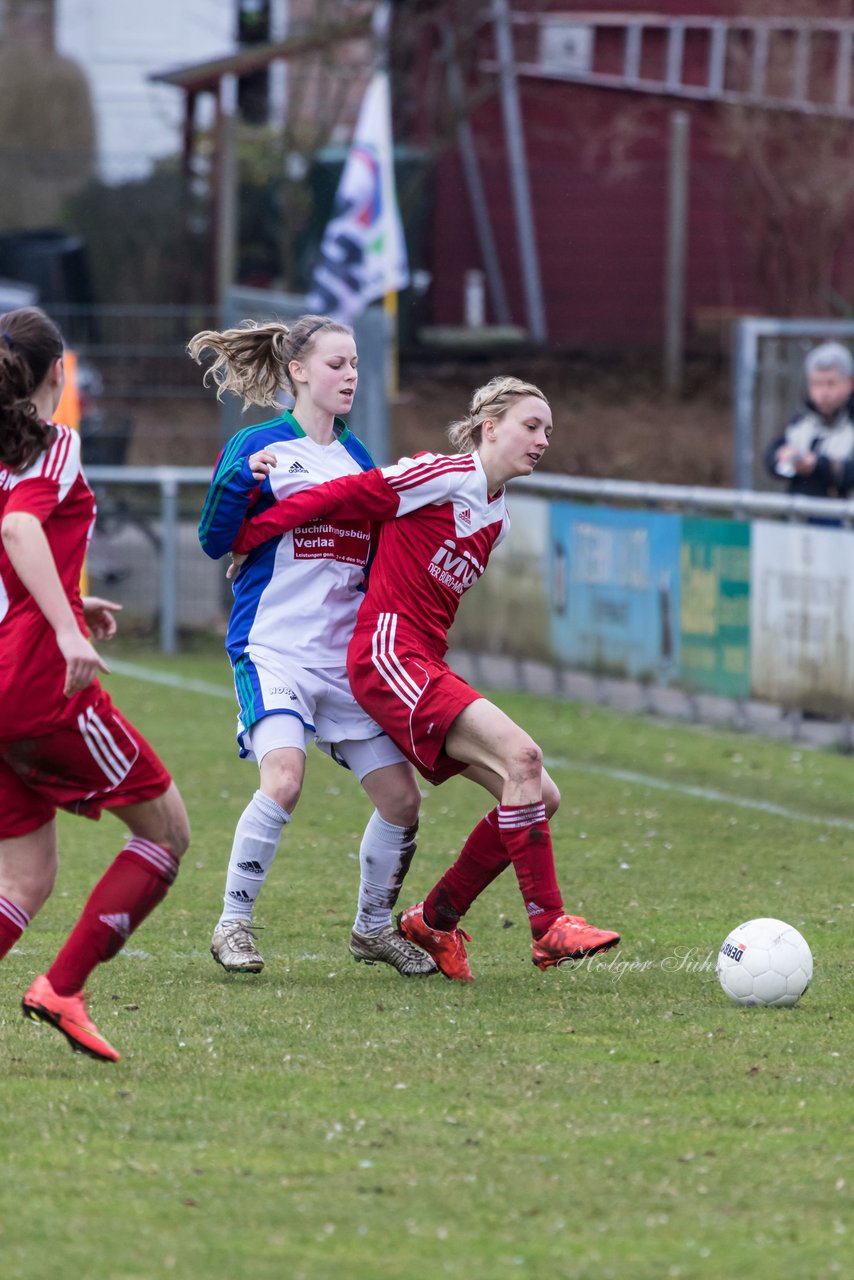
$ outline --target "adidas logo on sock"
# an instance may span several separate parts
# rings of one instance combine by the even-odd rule
[[[252,896],[244,890],[237,890],[233,891],[229,891],[227,897],[232,901],[251,905],[254,902]]]
[[[244,862],[238,862],[237,866],[239,870],[257,875],[261,875],[265,872],[263,867],[258,861],[246,861]]]
[[[307,468],[306,468],[297,461],[294,461],[288,469],[289,474],[303,473],[308,474]]]
[[[99,920],[115,931],[125,940],[129,937],[131,931],[130,916],[126,913],[100,915]]]

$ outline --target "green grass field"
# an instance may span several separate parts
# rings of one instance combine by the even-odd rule
[[[51,960],[95,879],[122,842],[119,824],[61,818],[62,865],[55,895],[2,967],[3,1178],[0,1193],[0,1272],[5,1280],[329,1279],[558,1277],[573,1280],[752,1277],[809,1280],[852,1275],[852,851],[854,847],[854,760],[835,754],[631,719],[584,707],[499,694],[496,698],[541,741],[564,800],[552,830],[567,907],[623,932],[622,948],[589,965],[541,973],[530,964],[529,932],[511,872],[494,884],[468,917],[474,984],[402,979],[390,969],[353,964],[346,949],[358,878],[357,848],[369,805],[351,777],[312,750],[304,796],[259,904],[264,974],[227,976],[208,955],[234,824],[255,784],[255,769],[236,760],[229,698],[113,674],[108,687],[172,767],[191,812],[195,839],[171,895],[118,958],[92,975],[90,1009],[124,1058],[114,1067],[71,1054],[61,1036],[21,1019],[19,996]],[[743,1009],[728,1003],[713,972],[717,946],[734,925],[755,915],[778,915],[804,932],[815,955],[814,984],[793,1010]],[[418,850],[401,905],[421,898],[490,802],[470,784],[456,781],[426,796]],[[124,650],[123,659],[230,691],[225,661],[211,650],[171,660]]]

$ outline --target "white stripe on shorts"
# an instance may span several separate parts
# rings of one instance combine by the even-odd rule
[[[372,662],[384,680],[398,697],[402,701],[413,711],[416,707],[423,691],[409,675],[403,667],[396,655],[394,648],[397,620],[397,614],[379,614],[377,628],[372,639]]]
[[[91,706],[86,712],[78,716],[78,726],[87,748],[113,789],[121,783],[129,772],[138,754],[138,748],[133,759],[129,759],[119,747],[110,731]]]

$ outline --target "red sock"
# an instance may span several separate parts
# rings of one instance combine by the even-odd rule
[[[136,836],[131,838],[93,890],[78,922],[46,975],[58,995],[70,995],[80,991],[92,970],[118,953],[127,939],[164,897],[178,870],[178,862],[170,852],[153,842]]]
[[[500,805],[498,809],[499,834],[507,855],[514,866],[534,937],[540,938],[563,912],[563,902],[556,876],[550,830],[543,803],[528,805]]]
[[[446,930],[453,930],[479,894],[510,864],[498,831],[498,809],[492,809],[471,832],[454,864],[447,870],[425,899],[423,911],[425,920],[430,927]]]
[[[25,911],[10,900],[0,895],[0,960],[6,955],[18,941],[24,930],[30,922],[30,917]]]

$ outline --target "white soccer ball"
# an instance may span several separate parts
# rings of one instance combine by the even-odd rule
[[[716,966],[716,971],[723,990],[735,1002],[750,1006],[793,1006],[809,985],[813,970],[812,954],[806,940],[796,929],[780,920],[771,918],[757,918],[741,924],[730,933],[721,945]]]

